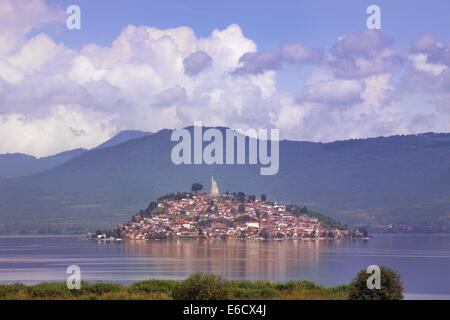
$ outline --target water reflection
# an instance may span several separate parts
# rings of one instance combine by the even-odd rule
[[[324,254],[323,249],[335,246],[339,246],[339,242],[318,241],[269,241],[209,240],[174,240],[172,241],[130,241],[119,247],[120,254],[142,257],[157,257],[159,270],[180,270],[185,275],[198,271],[219,273],[230,279],[259,279],[286,280],[286,275],[291,274],[297,269],[310,269],[316,267],[320,261],[320,255]],[[150,259],[146,268],[157,267],[152,265],[155,259]]]
[[[68,265],[75,264],[81,267],[82,278],[87,281],[108,281],[128,284],[132,282],[150,278],[171,279],[182,279],[197,271],[218,273],[229,279],[266,280],[280,281],[297,280],[308,280],[328,286],[349,283],[358,271],[372,264],[388,266],[400,272],[407,291],[411,293],[450,294],[450,236],[400,235],[388,236],[377,236],[369,241],[358,240],[321,241],[288,240],[282,241],[216,240],[125,241],[118,243],[98,243],[94,241],[82,241],[75,237],[0,237],[0,282],[19,282],[34,283],[44,281],[65,281],[67,276],[65,272]]]

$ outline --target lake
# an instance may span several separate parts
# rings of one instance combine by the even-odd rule
[[[45,281],[63,281],[67,280],[66,268],[70,265],[78,265],[81,269],[82,281],[101,281],[128,284],[137,281],[151,278],[164,279],[183,279],[197,271],[218,273],[229,279],[288,281],[293,280],[309,280],[322,285],[331,286],[349,283],[358,271],[370,265],[384,265],[399,271],[406,290],[406,299],[450,299],[450,235],[375,235],[371,240],[336,240],[332,241],[320,240],[314,241],[294,240],[272,241],[230,240],[189,240],[100,242],[89,240],[81,240],[75,236],[0,236],[0,283],[22,282],[30,284]]]

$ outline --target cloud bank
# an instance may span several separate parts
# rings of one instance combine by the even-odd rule
[[[126,129],[154,131],[191,125],[198,120],[209,126],[221,125],[236,128],[279,128],[282,138],[317,141],[326,141],[384,135],[413,133],[420,131],[449,131],[450,103],[450,44],[441,43],[432,35],[421,36],[405,51],[395,47],[394,42],[377,31],[362,30],[339,37],[327,53],[324,48],[310,48],[302,43],[284,43],[275,51],[259,51],[255,42],[245,36],[240,26],[233,24],[221,30],[214,30],[208,37],[197,37],[193,30],[186,26],[163,30],[148,26],[127,26],[108,47],[90,44],[77,51],[55,42],[43,32],[28,38],[29,32],[49,23],[63,23],[66,16],[61,9],[51,7],[42,0],[24,1],[4,0],[0,5],[0,153],[19,152],[42,156],[77,147],[92,148],[119,131]],[[298,92],[286,92],[277,89],[277,72],[287,68],[301,69],[305,66],[312,69],[311,75],[298,86]],[[407,95],[421,95],[428,106],[422,109],[412,108],[404,101]]]

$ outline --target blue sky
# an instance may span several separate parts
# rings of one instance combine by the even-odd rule
[[[446,0],[428,1],[384,0],[238,1],[192,0],[188,1],[88,0],[2,0],[0,8],[0,135],[5,138],[0,143],[0,153],[19,152],[42,156],[78,147],[91,148],[122,130],[154,131],[191,125],[196,121],[235,128],[279,128],[282,139],[325,141],[426,132],[450,132],[450,2]],[[66,7],[74,4],[81,8],[81,30],[66,29]],[[381,30],[368,30],[366,8],[373,3],[381,8]]]
[[[207,36],[214,28],[222,29],[233,23],[239,24],[248,38],[253,39],[261,50],[275,50],[281,42],[301,41],[311,46],[331,46],[337,37],[366,27],[366,8],[373,3],[379,5],[382,11],[382,30],[400,46],[405,47],[421,34],[432,33],[445,42],[449,42],[450,18],[449,20],[450,2],[446,1],[406,0],[369,1],[365,0],[342,0],[338,1],[322,0],[306,1],[302,0],[290,1],[281,0],[275,1],[239,0],[219,1],[215,0],[161,1],[133,0],[84,0],[80,1],[68,0],[64,1],[51,0],[47,2],[65,8],[72,4],[78,4],[82,10],[83,29],[75,33],[66,29],[60,33],[54,33],[54,40],[63,42],[70,47],[79,48],[83,45],[92,42],[103,45],[109,45],[127,24],[154,26],[164,29],[186,25],[193,29],[198,36]]]

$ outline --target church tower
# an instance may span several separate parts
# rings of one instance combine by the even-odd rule
[[[219,191],[217,183],[214,179],[214,177],[211,177],[211,191],[210,195],[212,196],[216,196],[219,195]]]

